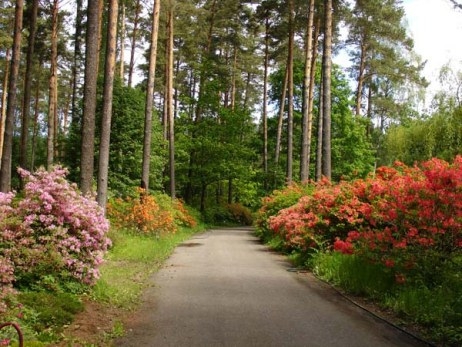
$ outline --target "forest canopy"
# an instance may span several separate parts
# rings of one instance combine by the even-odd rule
[[[431,107],[423,112],[419,106],[428,84],[422,75],[423,61],[413,50],[413,41],[405,25],[405,14],[401,1],[279,0],[244,1],[240,0],[138,0],[62,1],[17,0],[0,2],[0,74],[1,78],[0,187],[1,192],[21,189],[22,183],[16,168],[29,170],[63,164],[70,170],[69,178],[78,183],[83,193],[96,192],[99,204],[104,206],[108,197],[128,194],[136,185],[151,191],[165,192],[203,210],[228,203],[239,202],[250,207],[258,206],[260,197],[291,182],[317,180],[324,176],[335,181],[365,176],[377,167],[399,160],[408,164],[436,157],[449,160],[461,153],[460,98],[461,73],[446,66],[441,69],[441,79],[450,88],[435,95]],[[332,63],[339,52],[346,52],[350,60],[347,68]]]

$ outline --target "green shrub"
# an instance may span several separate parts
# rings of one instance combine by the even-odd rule
[[[18,300],[25,308],[23,318],[29,326],[33,327],[35,331],[43,331],[49,328],[57,329],[71,323],[75,314],[82,311],[84,307],[83,304],[75,295],[64,293],[34,292],[23,292],[18,295]]]

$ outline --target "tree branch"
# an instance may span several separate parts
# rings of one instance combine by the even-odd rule
[[[462,10],[462,4],[457,2],[456,0],[449,0],[454,6],[454,8],[457,8]]]

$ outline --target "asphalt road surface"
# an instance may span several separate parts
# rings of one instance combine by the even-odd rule
[[[249,228],[216,229],[194,237],[178,247],[162,269],[152,277],[152,285],[145,293],[141,307],[127,327],[127,335],[115,342],[115,346],[170,346],[174,347],[253,346],[355,347],[422,346],[418,341],[378,319],[346,300],[335,291],[309,274],[302,274],[289,271],[290,265],[283,256],[271,252],[253,236]]]

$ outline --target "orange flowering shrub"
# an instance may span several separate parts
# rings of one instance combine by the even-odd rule
[[[172,200],[168,197],[164,195],[146,195],[140,194],[136,197],[127,197],[124,199],[119,198],[109,201],[107,208],[107,212],[112,222],[116,227],[129,229],[139,231],[148,234],[175,233],[179,226],[194,227],[197,223],[196,221],[187,210],[181,200]]]
[[[175,218],[176,223],[181,226],[189,227],[193,228],[197,225],[197,221],[195,219],[186,208],[183,201],[180,199],[175,199],[173,202],[173,206],[174,210]]]

